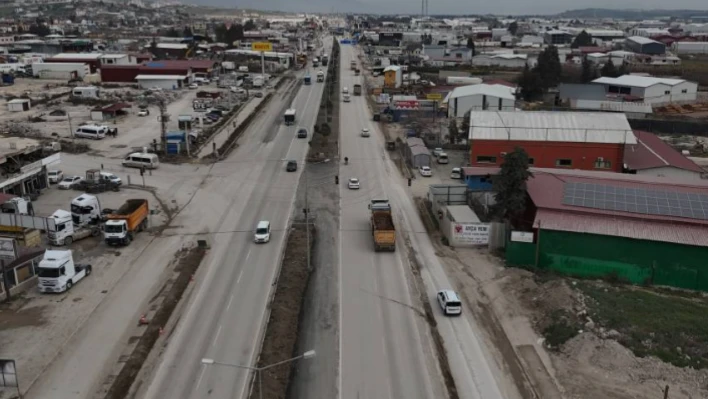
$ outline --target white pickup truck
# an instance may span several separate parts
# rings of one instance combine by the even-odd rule
[[[70,250],[46,250],[43,259],[39,262],[38,269],[39,291],[43,293],[61,293],[69,290],[79,281],[90,274],[92,270],[92,265],[82,265],[74,264],[72,253]]]

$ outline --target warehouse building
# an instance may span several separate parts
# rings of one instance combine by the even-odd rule
[[[605,93],[610,97],[622,98],[633,101],[642,101],[653,105],[657,105],[675,102],[695,102],[697,97],[698,84],[681,79],[673,79],[634,75],[624,75],[616,78],[602,77],[595,80],[591,83],[601,85],[605,88]]]
[[[101,66],[101,61],[102,53],[60,53],[62,54],[57,54],[49,58],[44,59],[44,63],[82,63],[88,65],[91,73],[95,73]]]
[[[610,278],[635,284],[661,285],[695,290],[708,291],[708,266],[705,261],[708,248],[708,183],[696,181],[688,183],[666,178],[597,172],[533,169],[533,176],[527,183],[528,202],[523,217],[517,221],[506,247],[506,260],[511,265],[531,266],[573,276],[592,278]]]
[[[665,44],[646,37],[638,36],[633,36],[625,39],[625,46],[626,50],[636,53],[642,54],[653,55],[662,55],[666,53],[666,46]]]
[[[515,89],[503,85],[499,85],[477,84],[479,85],[472,85],[457,87],[445,97],[442,104],[448,104],[448,118],[463,118],[467,112],[474,110],[482,110],[513,111],[515,108]]]
[[[208,75],[212,73],[215,63],[210,60],[171,60],[169,61],[152,61],[146,62],[136,65],[103,65],[100,70],[102,82],[114,82],[135,83],[137,75],[172,75],[189,76],[190,82],[194,73],[203,73]]]
[[[535,167],[592,170],[622,172],[625,144],[636,144],[636,139],[624,114],[618,113],[510,111],[470,111],[469,139],[472,144],[470,152],[470,165],[489,167],[498,166],[503,163],[503,157],[517,147],[523,148],[529,156],[529,163]]]
[[[700,180],[703,174],[703,170],[697,164],[674,149],[662,139],[651,133],[640,131],[633,131],[637,140],[637,144],[628,144],[625,148],[625,156],[624,161],[625,170],[629,173],[645,176],[663,177],[682,180]]]
[[[166,90],[175,90],[183,87],[188,84],[188,77],[185,75],[138,75],[135,79],[142,89],[158,88]]]
[[[708,54],[708,42],[691,42],[687,41],[679,42],[677,41],[672,44],[672,51],[679,55],[694,54]]]
[[[430,166],[432,157],[430,153],[422,139],[415,137],[411,137],[406,140],[405,154],[406,160],[411,167],[418,168],[422,166]]]

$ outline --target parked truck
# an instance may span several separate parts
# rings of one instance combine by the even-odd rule
[[[13,197],[0,204],[0,212],[9,214],[28,215],[33,216],[34,214],[33,206],[29,198],[19,197]]]
[[[304,77],[304,84],[306,85],[310,85],[311,83],[311,77],[309,73],[307,73]]]
[[[46,250],[43,259],[39,262],[38,269],[38,287],[40,292],[45,293],[61,293],[71,289],[71,287],[90,274],[92,270],[92,266],[88,264],[84,265],[74,263],[71,250]]]
[[[396,238],[395,231],[395,227],[393,223],[392,213],[390,204],[388,200],[371,200],[369,207],[371,211],[371,222],[375,251],[382,251],[386,250],[391,251],[395,251],[395,244]]]
[[[317,72],[317,82],[324,82],[325,76],[323,71],[321,70]]]
[[[359,84],[355,84],[353,87],[353,94],[357,96],[360,96],[362,91],[362,86]]]
[[[119,209],[108,215],[104,227],[104,234],[105,242],[109,245],[128,245],[134,238],[135,234],[145,229],[148,223],[147,219],[149,212],[147,199],[128,199]]]
[[[55,223],[55,229],[47,231],[48,239],[51,245],[58,246],[64,245],[68,246],[75,242],[88,237],[98,237],[101,232],[101,227],[98,221],[90,224],[80,225],[75,225],[72,219],[72,213],[64,210],[56,210],[51,216]]]

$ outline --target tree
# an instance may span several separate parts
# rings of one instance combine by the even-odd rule
[[[571,44],[571,48],[577,48],[581,47],[592,46],[593,44],[592,37],[584,30],[583,29],[575,38]]]
[[[466,45],[467,48],[472,50],[472,56],[474,57],[476,52],[475,45],[473,37],[469,36],[471,37],[468,37]]]
[[[538,57],[536,69],[540,78],[542,86],[544,90],[557,86],[560,81],[560,78],[562,73],[562,69],[557,48],[554,46],[549,46],[540,53]]]
[[[449,136],[449,140],[451,144],[453,144],[457,143],[460,135],[460,132],[458,127],[456,118],[452,117],[449,120],[448,128]]]
[[[493,189],[495,193],[496,204],[494,206],[495,213],[503,219],[511,220],[517,217],[525,210],[526,204],[526,181],[534,175],[529,171],[529,157],[525,150],[517,146],[513,151],[505,156],[498,175],[493,178]]]
[[[630,71],[629,66],[625,63],[623,62],[619,67],[618,69],[617,76],[622,76],[630,73]]]
[[[611,57],[608,56],[608,60],[605,64],[601,69],[600,72],[601,76],[606,77],[616,77],[620,76],[618,71],[613,62],[612,61]]]
[[[49,28],[45,25],[40,23],[41,24],[34,24],[29,27],[28,32],[36,35],[42,37],[49,35],[51,33]]]
[[[543,88],[540,76],[536,68],[530,69],[528,65],[526,65],[518,81],[520,96],[524,101],[534,101],[541,97],[543,93]]]
[[[515,21],[509,25],[508,30],[512,35],[516,36],[516,35],[518,31],[518,23]]]
[[[189,26],[185,26],[183,30],[183,37],[193,37],[193,33],[191,28]]]
[[[597,70],[594,64],[585,57],[582,62],[581,67],[581,83],[589,83],[597,78]]]
[[[171,27],[165,34],[166,37],[182,37],[180,33],[173,27]]]
[[[251,18],[244,23],[243,28],[244,31],[252,31],[257,29],[255,28],[257,28],[255,23]]]
[[[215,41],[225,43],[230,47],[232,46],[235,41],[243,40],[244,36],[244,32],[243,27],[239,24],[235,24],[228,27],[224,24],[221,24],[216,26],[214,30],[215,36]]]
[[[460,135],[461,133],[462,137],[468,138],[470,129],[470,119],[471,111],[467,111],[469,112],[465,113],[463,118],[462,125],[460,131]]]

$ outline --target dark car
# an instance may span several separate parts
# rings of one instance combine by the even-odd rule
[[[261,92],[255,92],[254,95],[256,98],[261,98],[263,97],[263,93]]]
[[[212,121],[216,121],[216,120],[220,119],[220,116],[215,114],[206,114],[205,117],[211,119]]]
[[[210,109],[208,113],[213,114],[220,115],[218,116],[223,116],[223,112],[222,110],[217,108]]]
[[[289,160],[291,161],[288,161],[286,167],[286,171],[291,172],[293,172],[297,170],[297,162],[293,160]]]
[[[306,138],[308,137],[308,133],[307,129],[303,128],[300,128],[297,133],[297,138]]]

